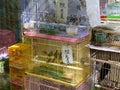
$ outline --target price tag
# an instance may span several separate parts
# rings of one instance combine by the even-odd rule
[[[62,48],[62,59],[63,63],[68,64],[72,64],[73,62],[73,57],[72,48],[70,45],[66,46],[68,45],[63,45]]]

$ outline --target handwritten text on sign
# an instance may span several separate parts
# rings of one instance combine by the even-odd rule
[[[63,63],[68,64],[72,64],[73,62],[73,58],[72,47],[69,45],[63,45],[62,48],[62,59]]]

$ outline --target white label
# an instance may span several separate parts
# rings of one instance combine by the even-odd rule
[[[62,59],[63,63],[68,64],[72,64],[73,62],[73,58],[72,47],[71,46],[63,45],[62,48]]]

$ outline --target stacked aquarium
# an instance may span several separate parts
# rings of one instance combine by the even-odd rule
[[[85,45],[89,43],[89,30],[90,28],[89,19],[87,14],[86,1],[82,0],[28,0],[23,0],[21,1],[25,4],[22,4],[23,9],[22,10],[22,14],[21,19],[22,17],[23,35],[23,43],[31,45],[31,49],[32,53],[30,55],[32,60],[28,60],[28,68],[25,73],[26,73],[25,78],[25,90],[49,90],[47,89],[54,90],[68,90],[66,89],[73,90],[79,89],[81,90],[85,89],[89,90],[90,88],[90,83],[87,81],[91,72],[89,57],[89,50]]]

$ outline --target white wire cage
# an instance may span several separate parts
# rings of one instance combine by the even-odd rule
[[[102,85],[100,86],[106,90],[120,90],[120,75],[119,77],[120,73],[120,53],[110,52],[111,51],[106,51],[91,49],[91,60],[93,60],[93,69],[94,67],[93,73],[94,77],[93,75],[94,84]]]

